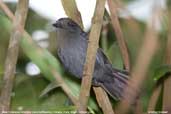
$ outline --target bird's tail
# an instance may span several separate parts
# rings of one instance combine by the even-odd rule
[[[104,81],[102,85],[102,88],[107,91],[109,95],[111,95],[115,100],[119,100],[124,97],[123,96],[124,89],[128,84],[128,77],[129,79],[128,74],[128,72],[115,69],[113,69],[113,73],[110,75],[114,78],[108,82],[106,82]]]

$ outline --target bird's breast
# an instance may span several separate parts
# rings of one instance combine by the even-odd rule
[[[64,66],[66,70],[67,70],[74,75],[80,78],[81,78],[83,70],[83,67],[85,60],[87,45],[86,43],[81,41],[81,42],[77,40],[77,41],[74,42],[68,41],[67,45],[64,45],[58,48],[58,55]]]

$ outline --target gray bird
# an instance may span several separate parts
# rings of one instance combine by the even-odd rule
[[[87,46],[88,46],[88,34],[82,30],[80,26],[71,19],[69,18],[61,18],[54,23],[53,26],[56,27],[57,35],[57,53],[61,62],[66,70],[75,76],[80,79],[82,78],[84,64],[85,62]],[[103,52],[101,48],[98,48],[96,56],[96,58],[93,76],[92,83],[93,86],[99,86],[101,87],[110,95],[116,100],[122,99],[123,95],[123,90],[127,85],[128,76],[128,72],[120,70],[113,68],[111,64],[106,56]]]

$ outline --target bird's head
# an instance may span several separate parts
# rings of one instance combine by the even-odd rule
[[[69,18],[60,18],[60,19],[56,21],[57,22],[52,25],[58,29],[56,30],[59,30],[68,33],[66,32],[75,33],[82,32],[82,30],[80,26],[75,22],[71,19]]]

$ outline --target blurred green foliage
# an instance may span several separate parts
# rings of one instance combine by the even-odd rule
[[[12,94],[12,109],[15,110],[28,110],[33,111],[37,110],[38,111],[43,110],[47,111],[46,110],[52,111],[53,110],[60,109],[60,111],[71,108],[69,109],[73,110],[74,108],[75,107],[68,106],[67,103],[67,97],[62,91],[60,88],[58,88],[52,91],[48,94],[42,98],[39,98],[39,96],[44,88],[46,87],[49,82],[43,78],[41,77],[43,76],[30,77],[24,74],[18,73],[20,74],[17,74],[15,83],[14,90]]]

